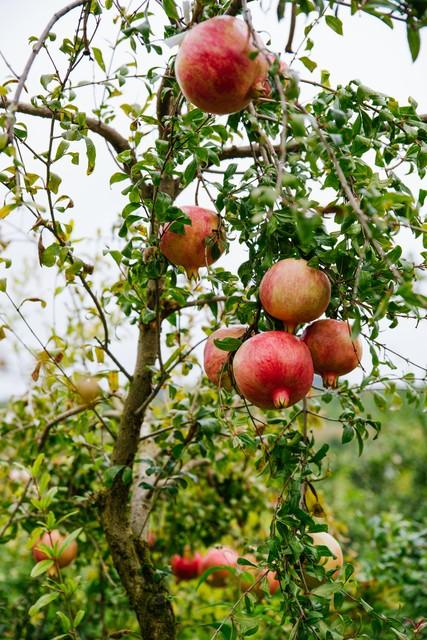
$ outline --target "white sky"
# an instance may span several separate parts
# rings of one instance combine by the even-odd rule
[[[311,75],[302,65],[294,64],[303,78],[320,80],[320,69],[329,69],[332,86],[356,79],[405,103],[410,95],[418,101],[420,112],[427,112],[427,28],[422,35],[423,43],[419,60],[412,64],[403,25],[396,25],[393,31],[374,18],[360,15],[350,17],[348,9],[341,8],[340,17],[344,24],[344,37],[340,37],[325,25],[318,25],[310,35],[316,44],[308,55],[318,63],[318,69]],[[102,142],[96,141],[98,154],[97,167],[93,175],[87,179],[84,166],[74,168],[67,160],[57,169],[64,179],[64,191],[73,197],[75,208],[69,213],[75,221],[77,234],[83,239],[80,250],[89,260],[93,251],[102,251],[99,236],[111,244],[111,228],[124,204],[118,184],[109,189],[108,180],[115,167]],[[21,73],[30,51],[28,41],[30,35],[39,35],[54,12],[66,4],[64,0],[44,0],[36,3],[32,0],[0,0],[0,15],[2,26],[1,51],[17,73]],[[32,221],[26,211],[16,211],[0,224],[0,239],[7,237],[15,240],[10,250],[15,274],[23,274],[25,266],[37,264],[37,246],[28,234]],[[5,361],[6,367],[1,369],[0,400],[12,393],[21,393],[28,387],[34,363],[22,349],[18,356],[13,355],[7,340],[0,343],[0,360]],[[415,329],[413,321],[405,321],[398,329],[384,332],[381,338],[391,348],[424,366],[426,358],[420,347],[427,343],[425,324]],[[257,2],[250,2],[255,27],[269,34],[272,39],[271,50],[283,52],[288,34],[287,20],[278,24],[275,17],[275,6],[262,8]],[[22,275],[20,291],[27,296],[36,296],[48,299],[55,285],[52,270],[37,268]],[[60,305],[49,305],[42,315],[28,304],[23,309],[42,336],[47,334],[47,327],[53,317],[60,326],[69,310]],[[121,334],[113,349],[128,368],[132,369],[135,350],[134,333],[130,335]],[[28,82],[31,94],[38,90],[40,74],[52,73],[45,56],[39,55]],[[27,120],[35,148],[46,148],[47,123]],[[104,58],[108,62],[108,44],[115,39],[117,28],[105,28],[109,17],[97,35],[96,46],[105,49]],[[133,83],[116,103],[142,102],[145,96],[142,83]],[[219,263],[236,272],[242,254],[237,247]],[[93,63],[88,60],[81,65],[76,75],[78,79],[92,79]],[[55,30],[59,36],[75,25],[76,12],[72,12]],[[402,243],[407,254],[416,256],[418,249],[416,243],[410,241],[408,234],[402,237]],[[84,110],[94,107],[92,89],[86,89],[81,92]],[[26,343],[34,347],[34,340],[22,324],[18,322],[15,327]],[[159,58],[144,55],[144,60],[138,60],[141,70],[158,63]],[[413,189],[427,188],[427,182],[411,177],[407,180]],[[3,296],[0,300],[0,311],[13,318],[7,302]],[[122,114],[116,122],[125,135],[128,123]],[[8,77],[10,73],[0,58],[0,79]],[[301,18],[293,45],[300,43],[303,26]],[[180,204],[189,203],[190,194],[180,196]],[[406,364],[396,359],[400,371],[406,371]],[[0,265],[0,279],[9,273]],[[307,98],[311,93],[305,86],[304,94]],[[114,68],[121,61],[119,56],[114,62]],[[0,168],[6,161],[0,156]]]

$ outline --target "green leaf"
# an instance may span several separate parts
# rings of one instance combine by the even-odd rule
[[[35,604],[29,609],[29,615],[31,616],[33,615],[42,608],[46,606],[58,598],[59,594],[57,593],[47,593],[49,594],[45,594],[39,598]]]
[[[317,63],[313,61],[309,58],[307,56],[303,56],[299,58],[299,59],[310,72],[312,72],[316,69],[317,65]]]
[[[58,146],[55,156],[54,161],[56,161],[60,159],[65,154],[68,149],[70,145],[66,140],[62,140]]]
[[[56,611],[56,615],[60,618],[62,626],[64,631],[67,632],[70,630],[71,626],[71,622],[69,618],[61,611]]]
[[[419,54],[421,43],[419,30],[412,25],[413,24],[408,23],[407,28],[407,38],[412,58],[413,62],[416,60]]]
[[[79,536],[82,530],[82,528],[78,528],[71,533],[66,537],[58,551],[58,557],[68,548],[71,543],[74,540]]]
[[[41,469],[41,466],[43,462],[45,457],[43,453],[40,453],[33,464],[31,471],[32,476],[37,479]]]
[[[113,465],[106,470],[105,475],[105,483],[107,487],[111,487],[116,476],[124,469],[125,465]]]
[[[102,51],[99,49],[93,46],[92,51],[95,59],[101,69],[105,72],[106,70],[105,64],[103,58]]]
[[[96,155],[96,148],[93,142],[89,137],[85,137],[86,149],[87,158],[88,162],[87,171],[86,170],[87,175],[91,175],[95,167]]]
[[[54,564],[54,561],[51,559],[45,559],[37,563],[33,568],[30,575],[33,579],[34,578],[44,573],[50,569]]]
[[[129,176],[126,174],[121,172],[117,172],[113,174],[110,179],[110,185],[119,182],[126,180]]]
[[[234,338],[225,338],[223,339],[214,339],[214,343],[216,347],[224,351],[231,352],[235,351],[241,346],[242,342],[240,339]]]
[[[179,16],[176,7],[174,0],[163,0],[163,7],[167,16],[171,19],[174,20],[179,20]]]
[[[334,31],[339,35],[343,35],[343,28],[341,20],[337,17],[332,15],[327,15],[325,18],[327,25]]]
[[[74,619],[74,626],[75,628],[78,627],[82,620],[85,614],[85,610],[82,609],[78,611]]]

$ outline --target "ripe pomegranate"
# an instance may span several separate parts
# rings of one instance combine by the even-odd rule
[[[283,321],[285,328],[292,334],[299,324],[308,322],[316,319],[325,311],[330,301],[331,287],[329,279],[323,272],[308,266],[306,260],[289,258],[280,261],[273,265],[265,274],[261,282],[259,292],[261,302],[265,310],[273,317]]]
[[[314,375],[312,361],[310,353],[304,342],[295,336],[281,331],[272,331],[255,335],[243,343],[236,353],[233,360],[233,372],[238,389],[245,398],[255,405],[262,408],[278,408],[291,406],[305,396],[310,389]]]
[[[203,558],[201,563],[200,574],[202,574],[213,567],[225,565],[236,569],[238,556],[237,552],[230,548],[223,546],[224,547],[210,548]],[[220,587],[225,586],[231,574],[227,569],[219,569],[213,572],[208,576],[207,581],[212,587]]]
[[[88,375],[86,376],[79,376],[76,380],[75,387],[82,400],[85,404],[91,404],[97,400],[101,393],[101,389],[95,377]]]
[[[58,530],[53,530],[50,532],[45,532],[32,548],[32,554],[35,561],[38,562],[50,558],[38,545],[43,544],[53,548],[58,552],[65,539]],[[77,553],[77,543],[74,539],[65,550],[61,554],[58,558],[55,559],[55,564],[60,568],[68,566],[76,557]]]
[[[157,540],[157,537],[155,533],[151,530],[150,529],[147,533],[146,540],[147,544],[150,549],[154,548]]]
[[[240,111],[248,105],[254,97],[263,92],[263,83],[267,76],[269,64],[266,54],[260,51],[264,45],[250,33],[246,23],[239,19],[231,16],[217,16],[199,24],[191,29],[184,38],[175,61],[175,71],[177,80],[183,94],[190,102],[205,112],[216,114],[228,114]],[[259,51],[257,56],[251,56]]]
[[[242,325],[234,325],[236,326],[223,327],[213,332],[209,337],[205,345],[204,354],[204,370],[209,380],[214,384],[228,390],[232,389],[232,383],[226,365],[228,360],[229,352],[222,350],[215,346],[214,341],[226,338],[240,338],[245,332],[247,328]]]
[[[331,319],[323,319],[315,322],[305,329],[302,338],[311,352],[315,372],[322,375],[324,386],[336,388],[338,376],[348,373],[357,367],[360,363],[362,355],[362,345],[359,337],[352,341],[351,330],[347,322]]]
[[[202,561],[202,556],[197,552],[192,558],[187,552],[183,556],[175,555],[171,558],[171,566],[173,574],[176,576],[177,582],[184,580],[190,580],[197,577],[200,573]]]
[[[185,230],[182,235],[169,230],[170,224],[163,227],[160,244],[160,250],[171,263],[185,267],[189,280],[198,278],[198,268],[210,265],[218,258],[225,248],[223,232],[220,226],[220,217],[213,211],[195,206],[182,206],[181,208],[191,220],[191,225],[184,225]]]
[[[280,583],[278,579],[277,578],[277,573],[273,571],[269,571],[266,576],[267,582],[269,587],[269,591],[271,595],[274,595],[280,587]]]
[[[326,572],[335,570],[332,577],[336,578],[343,564],[343,556],[341,547],[337,540],[330,534],[326,532],[309,533],[314,546],[326,546],[333,555],[334,556],[323,556],[319,562],[319,564],[323,566]]]

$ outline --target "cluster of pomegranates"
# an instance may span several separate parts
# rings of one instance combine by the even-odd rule
[[[331,290],[329,278],[322,272],[309,266],[305,260],[289,258],[274,264],[265,274],[261,282],[259,291],[260,299],[265,311],[271,316],[283,322],[285,331],[270,331],[257,334],[243,341],[232,360],[232,373],[238,390],[248,401],[261,408],[274,408],[287,407],[301,400],[311,388],[314,372],[321,374],[325,387],[336,387],[338,376],[351,372],[360,362],[362,348],[360,340],[352,338],[350,328],[346,322],[332,319],[315,320],[326,310],[329,303]],[[227,338],[241,338],[246,336],[248,328],[239,325],[220,328],[209,336],[204,353],[204,366],[207,377],[215,384],[230,390],[231,386],[229,354],[216,346],[215,341]],[[316,320],[307,327],[300,338],[293,334],[299,324]]]
[[[224,587],[233,574],[227,567],[235,570],[239,568],[241,572],[253,574],[253,581],[244,577],[239,577],[240,586],[243,591],[254,590],[261,594],[261,584],[264,579],[267,583],[269,592],[272,596],[280,587],[280,583],[274,571],[262,569],[256,566],[256,559],[252,556],[246,556],[251,565],[238,565],[239,554],[232,548],[224,546],[210,548],[203,557],[199,552],[192,555],[186,551],[183,556],[175,555],[171,558],[171,569],[178,582],[194,579],[213,569],[206,578],[206,582],[213,587]],[[323,566],[326,572],[334,571],[331,577],[336,578],[343,563],[343,555],[340,545],[333,536],[326,532],[310,533],[312,544],[317,547],[326,547],[332,555],[328,556],[322,556],[319,564]],[[306,583],[311,582],[306,575]]]
[[[261,408],[275,408],[288,407],[305,397],[312,385],[314,372],[320,374],[326,387],[336,387],[338,376],[351,372],[360,363],[362,348],[360,340],[352,338],[350,328],[347,322],[332,319],[317,320],[328,307],[331,293],[330,281],[325,273],[308,265],[304,259],[287,258],[278,262],[267,271],[262,279],[259,291],[260,301],[267,314],[283,323],[285,331],[271,331],[257,334],[244,341],[234,356],[232,368],[235,383],[239,391],[248,401]],[[189,277],[197,277],[199,268],[213,263],[225,248],[219,217],[215,212],[195,206],[183,206],[183,210],[191,220],[191,224],[184,225],[184,234],[175,233],[168,225],[162,230],[160,250],[173,264],[184,266]],[[206,375],[215,384],[230,390],[232,383],[228,370],[229,355],[214,344],[217,339],[246,337],[247,328],[239,325],[220,328],[209,337],[204,351],[204,364]],[[300,337],[293,334],[298,326],[313,321]]]

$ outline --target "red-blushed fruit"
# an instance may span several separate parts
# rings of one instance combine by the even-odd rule
[[[266,574],[267,584],[268,582],[269,591],[271,595],[274,595],[280,587],[280,583],[278,579],[277,580],[277,575],[275,571],[270,571]]]
[[[311,388],[314,372],[310,353],[304,342],[297,337],[288,333],[280,331],[272,331],[255,335],[243,343],[236,353],[233,360],[233,374],[240,393],[248,400],[255,405],[262,408],[279,408],[291,406],[303,398]]]
[[[55,547],[56,551],[58,551],[65,540],[65,537],[61,535],[58,530],[53,530],[50,532],[45,532],[37,542],[32,546],[32,554],[35,561],[38,562],[50,558],[38,545],[43,544],[49,547]],[[77,543],[74,539],[55,561],[55,565],[61,568],[68,566],[76,557],[77,553]]]
[[[282,321],[288,332],[293,333],[299,324],[309,322],[319,317],[326,309],[330,301],[331,289],[329,278],[321,271],[308,266],[307,262],[302,259],[289,258],[280,261],[273,265],[265,274],[261,282],[259,292],[261,303],[265,310],[273,317]]]
[[[337,540],[332,535],[327,532],[319,532],[315,533],[308,533],[313,542],[314,546],[326,546],[333,555],[334,556],[322,556],[319,562],[319,564],[323,566],[326,572],[334,571],[331,577],[336,578],[343,564],[343,556],[341,547]]]
[[[239,565],[240,569],[247,575],[240,577],[240,587],[243,592],[251,591],[260,598],[262,598],[264,593],[263,588],[263,584],[267,583],[268,589],[271,595],[274,595],[280,587],[280,582],[278,581],[276,572],[255,566],[249,565]],[[257,564],[255,557],[251,555],[244,556],[255,565]]]
[[[238,553],[231,548],[223,546],[224,547],[210,548],[202,559],[200,574],[201,574],[214,567],[223,565],[228,567],[237,568]],[[224,568],[213,572],[207,577],[207,583],[214,587],[220,587],[225,586],[231,575],[231,572]]]
[[[193,104],[206,112],[216,114],[228,114],[240,111],[248,105],[252,99],[263,92],[263,83],[267,76],[269,63],[265,54],[259,50],[264,46],[257,38],[256,44],[245,22],[232,16],[218,16],[205,21],[192,28],[186,35],[181,45],[175,61],[175,72],[178,83],[184,96]]]
[[[229,356],[229,352],[222,350],[214,345],[214,340],[222,340],[226,338],[239,338],[246,332],[246,327],[242,325],[234,325],[236,326],[222,327],[212,333],[209,337],[205,345],[204,352],[204,370],[209,380],[214,384],[228,390],[232,388],[230,376],[227,370],[226,364]]]
[[[190,280],[198,278],[198,269],[213,264],[221,254],[225,247],[223,231],[220,227],[220,217],[213,211],[195,206],[181,206],[180,209],[185,212],[191,220],[191,224],[184,225],[184,234],[179,234],[170,230],[170,224],[166,225],[161,232],[160,249],[163,254],[172,264],[183,266]]]
[[[157,538],[156,534],[151,530],[150,530],[147,532],[146,541],[149,548],[154,548],[155,544],[156,544]]]
[[[202,561],[202,557],[199,553],[195,553],[193,557],[187,554],[181,555],[174,555],[171,559],[171,565],[172,571],[178,582],[183,580],[185,581],[194,579],[200,575]]]
[[[323,319],[315,322],[305,329],[302,338],[311,352],[315,372],[322,376],[325,387],[336,388],[338,376],[349,373],[359,365],[362,357],[362,345],[359,338],[351,339],[351,329],[348,322],[331,319]]]

